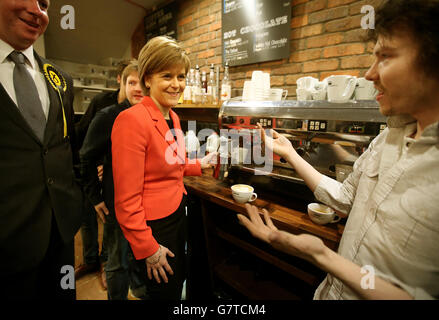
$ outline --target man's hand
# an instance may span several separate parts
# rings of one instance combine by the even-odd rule
[[[103,221],[101,222],[105,223],[105,215],[108,215],[109,213],[108,208],[106,206],[104,201],[102,201],[102,202],[94,206],[96,213],[97,211],[98,217]]]
[[[200,160],[202,170],[203,169],[205,169],[213,167],[216,162],[218,152],[212,152],[205,156]]]
[[[274,130],[270,129],[271,137],[266,135],[265,131],[259,123],[257,125],[260,131],[262,141],[264,142],[268,149],[273,151],[273,152],[286,160],[290,155],[296,152],[290,141],[285,137]]]
[[[98,173],[98,177],[99,181],[103,182],[102,181],[103,175],[103,165],[99,165],[97,168]]]
[[[250,232],[254,236],[270,244],[277,249],[289,254],[299,257],[318,265],[318,258],[325,253],[327,248],[321,239],[309,234],[294,235],[284,231],[279,231],[274,225],[267,210],[263,209],[262,212],[264,217],[265,223],[262,221],[257,207],[249,204],[245,204],[246,209],[250,219],[238,213],[238,218],[241,224],[245,226]]]
[[[148,278],[152,280],[153,275],[157,283],[161,283],[161,277],[165,283],[168,283],[168,280],[166,272],[172,275],[174,274],[172,269],[169,264],[166,257],[168,254],[171,258],[176,256],[166,247],[160,245],[159,250],[150,257],[146,258],[146,262]]]

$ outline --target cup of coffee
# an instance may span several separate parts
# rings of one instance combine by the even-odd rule
[[[236,184],[231,187],[232,193],[232,195],[234,199],[237,203],[242,203],[251,202],[257,199],[257,194],[253,192],[254,188],[248,185],[244,184]]]
[[[364,78],[359,78],[356,80],[355,99],[358,100],[373,100],[376,96],[378,92],[375,88],[373,82],[368,80],[363,77]]]
[[[348,102],[353,95],[354,91],[356,87],[356,77],[348,75],[334,75],[327,78],[327,83],[328,85],[327,90],[328,102],[341,103]]]
[[[340,221],[341,217],[337,215],[333,209],[325,205],[318,203],[312,203],[308,205],[308,214],[310,218],[314,223],[322,225],[329,223],[334,223]]]

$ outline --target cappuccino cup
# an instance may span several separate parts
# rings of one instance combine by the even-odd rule
[[[336,214],[334,210],[327,206],[319,203],[312,203],[308,205],[308,214],[310,218],[313,222],[317,224],[322,225],[329,223],[333,223],[337,222],[341,220],[341,217]]]
[[[237,203],[242,203],[251,202],[257,199],[257,194],[253,192],[254,188],[248,185],[244,184],[236,184],[231,187],[232,193],[232,195],[234,199]]]
[[[356,77],[348,75],[335,75],[327,77],[327,85],[328,83],[327,92],[328,100],[329,102],[340,103],[348,102],[352,97],[356,87]]]
[[[375,88],[373,82],[368,80],[363,77],[364,78],[358,78],[356,82],[355,97],[356,100],[373,100],[376,96],[378,92]]]

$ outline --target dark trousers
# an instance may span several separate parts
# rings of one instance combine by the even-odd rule
[[[167,274],[168,279],[168,283],[161,282],[157,283],[154,277],[150,280],[148,278],[145,260],[136,260],[140,270],[143,270],[144,279],[150,300],[180,300],[184,281],[186,278],[186,256],[185,247],[187,236],[187,219],[185,210],[186,204],[186,196],[183,194],[183,198],[178,209],[174,213],[167,217],[160,219],[146,222],[151,227],[153,236],[160,245],[167,247],[170,251],[174,253],[175,257],[166,256],[166,258],[174,273],[173,275]]]
[[[52,218],[51,234],[48,248],[44,258],[36,268],[18,273],[5,276],[0,274],[0,300],[76,300],[76,293],[74,281],[74,239],[72,238],[69,244],[64,244],[57,228],[55,219]],[[73,289],[69,289],[72,285],[73,278]]]

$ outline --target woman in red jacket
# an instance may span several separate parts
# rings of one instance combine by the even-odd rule
[[[134,256],[145,270],[145,281],[152,299],[180,299],[185,275],[185,247],[186,235],[185,231],[186,217],[185,211],[186,191],[183,182],[183,175],[201,175],[201,169],[209,166],[210,161],[216,155],[210,154],[202,159],[190,162],[186,157],[184,139],[177,114],[171,110],[177,103],[185,87],[185,78],[190,66],[190,61],[184,50],[172,39],[165,37],[157,37],[152,39],[144,46],[139,55],[139,76],[145,96],[140,103],[120,113],[115,122],[112,131],[112,145],[116,216],[133,252]]]

